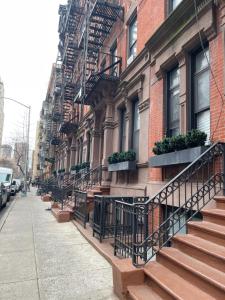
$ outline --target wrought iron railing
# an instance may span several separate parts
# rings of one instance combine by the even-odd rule
[[[74,209],[74,217],[75,221],[76,219],[80,220],[83,224],[84,228],[86,227],[86,224],[88,220],[88,209],[87,196],[87,192],[77,191],[77,189],[74,193],[74,204],[75,202]]]
[[[116,221],[115,246],[115,255],[122,255],[126,257],[132,257],[132,261],[135,266],[139,266],[143,265],[151,259],[163,246],[167,246],[175,234],[177,234],[192,218],[198,214],[201,210],[213,197],[224,189],[224,175],[225,163],[224,159],[225,149],[225,144],[217,143],[210,147],[200,156],[162,188],[155,196],[144,202],[134,200],[133,204],[126,203],[123,201],[116,201]],[[125,231],[120,229],[125,227]]]
[[[95,236],[102,242],[103,239],[110,238],[114,237],[115,231],[115,202],[116,200],[121,201],[123,201],[127,203],[133,203],[133,197],[108,196],[103,196],[97,195],[94,199],[94,204],[93,225],[93,236]]]
[[[89,172],[88,172],[83,175],[77,180],[74,183],[74,190],[80,190],[82,191],[87,190],[97,185],[101,186],[102,178],[102,167],[101,165],[93,169],[90,169]]]

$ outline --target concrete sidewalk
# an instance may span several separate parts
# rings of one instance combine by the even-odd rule
[[[117,299],[112,290],[112,270],[109,264],[81,235],[72,223],[58,224],[55,220],[50,211],[45,209],[49,208],[49,203],[44,203],[30,192],[28,198],[23,198],[17,197],[5,213],[5,222],[1,217],[0,228],[0,300],[13,299],[19,300],[54,299],[60,299],[64,300],[71,299],[84,300],[91,299],[96,300],[105,299],[113,300]]]

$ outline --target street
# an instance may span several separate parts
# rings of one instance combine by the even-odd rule
[[[19,195],[4,208],[0,213],[0,300],[11,299],[31,300],[42,299],[91,299],[95,300],[106,299],[113,300],[117,299],[114,295],[112,289],[112,272],[111,267],[107,261],[84,239],[76,228],[71,222],[62,224],[58,224],[48,209],[51,204],[42,202],[39,197],[35,196],[35,189],[26,198]]]

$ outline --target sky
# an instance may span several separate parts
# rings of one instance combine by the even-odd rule
[[[4,83],[5,93],[5,97],[9,97],[31,106],[30,149],[34,149],[36,128],[37,122],[39,118],[42,101],[45,100],[52,64],[56,61],[58,40],[58,19],[59,21],[58,10],[59,4],[65,4],[68,0],[0,0],[0,76]],[[8,100],[5,100],[5,117],[3,138],[3,142],[12,144],[16,141],[21,139],[25,134],[25,127],[27,123],[27,114],[28,110]]]

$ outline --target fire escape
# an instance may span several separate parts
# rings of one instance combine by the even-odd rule
[[[62,85],[61,98],[62,114],[61,125],[59,129],[60,133],[65,134],[69,134],[73,132],[77,127],[77,120],[73,113],[74,107],[74,99],[76,91],[76,85],[74,81],[74,70],[77,58],[79,53],[77,45],[77,32],[79,27],[80,21],[83,15],[83,9],[81,1],[70,0],[67,5],[60,5],[59,12],[60,17],[59,26],[59,36],[60,40],[58,48],[61,59]]]
[[[123,19],[123,8],[119,5],[119,1],[111,0],[106,1],[100,0],[87,0],[84,7],[85,15],[83,20],[78,42],[78,48],[80,49],[81,59],[81,68],[82,76],[78,79],[77,86],[80,86],[80,90],[76,95],[75,99],[77,103],[94,106],[93,97],[93,93],[97,93],[102,87],[109,82],[110,88],[114,88],[116,83],[118,83],[119,79],[121,63],[121,58],[114,56],[107,51],[102,51],[106,39],[109,35],[115,23],[118,19]]]

